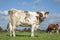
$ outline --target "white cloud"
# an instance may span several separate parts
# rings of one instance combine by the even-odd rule
[[[4,11],[0,11],[0,14],[7,15],[8,15],[8,11],[6,10]]]
[[[0,11],[0,21],[3,20],[8,20],[8,11],[6,10],[2,11]]]
[[[5,11],[0,11],[0,24],[3,29],[6,29],[6,26],[8,22],[8,10],[3,10]]]

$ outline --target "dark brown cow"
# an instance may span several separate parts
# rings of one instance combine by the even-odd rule
[[[46,30],[46,32],[51,32],[52,30],[56,30],[57,34],[58,33],[58,29],[59,25],[57,24],[50,24]]]

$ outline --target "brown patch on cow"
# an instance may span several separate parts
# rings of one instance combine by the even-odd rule
[[[37,15],[36,17],[38,24],[40,23],[40,19]],[[35,22],[36,22],[36,21],[35,20]]]
[[[37,15],[36,17],[37,21],[39,18]]]
[[[24,11],[24,12],[26,16],[30,16],[31,15],[27,12],[29,11]]]
[[[41,17],[43,17],[43,14],[40,12],[35,12],[40,16],[36,16],[36,17],[40,24],[41,20],[42,22]]]
[[[57,24],[50,24],[47,29],[46,32],[51,32],[53,30],[58,30],[59,25]]]
[[[40,16],[36,16],[37,22],[40,23],[41,21],[41,17],[43,17],[43,14],[39,12],[35,12]]]
[[[9,15],[14,15],[12,14],[16,13],[16,10],[10,10],[8,11]]]
[[[28,11],[24,11],[24,13],[28,13]]]
[[[10,10],[8,11],[9,15],[13,15],[13,9],[12,11]]]
[[[14,16],[12,15],[16,12],[13,10],[9,10],[8,12],[10,16]]]
[[[29,22],[27,19],[29,16],[30,18],[30,13],[29,15],[28,11],[24,11],[25,15],[26,15],[25,20],[27,20]]]

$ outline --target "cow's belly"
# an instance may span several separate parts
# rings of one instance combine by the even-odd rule
[[[26,23],[22,23],[18,26],[27,27],[29,27],[27,26],[31,27],[31,25]]]
[[[17,26],[31,26],[31,22],[30,24],[28,20],[20,20],[17,22]]]

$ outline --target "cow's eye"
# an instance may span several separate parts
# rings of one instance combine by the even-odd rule
[[[39,16],[42,17],[43,17],[43,14],[41,12]]]

